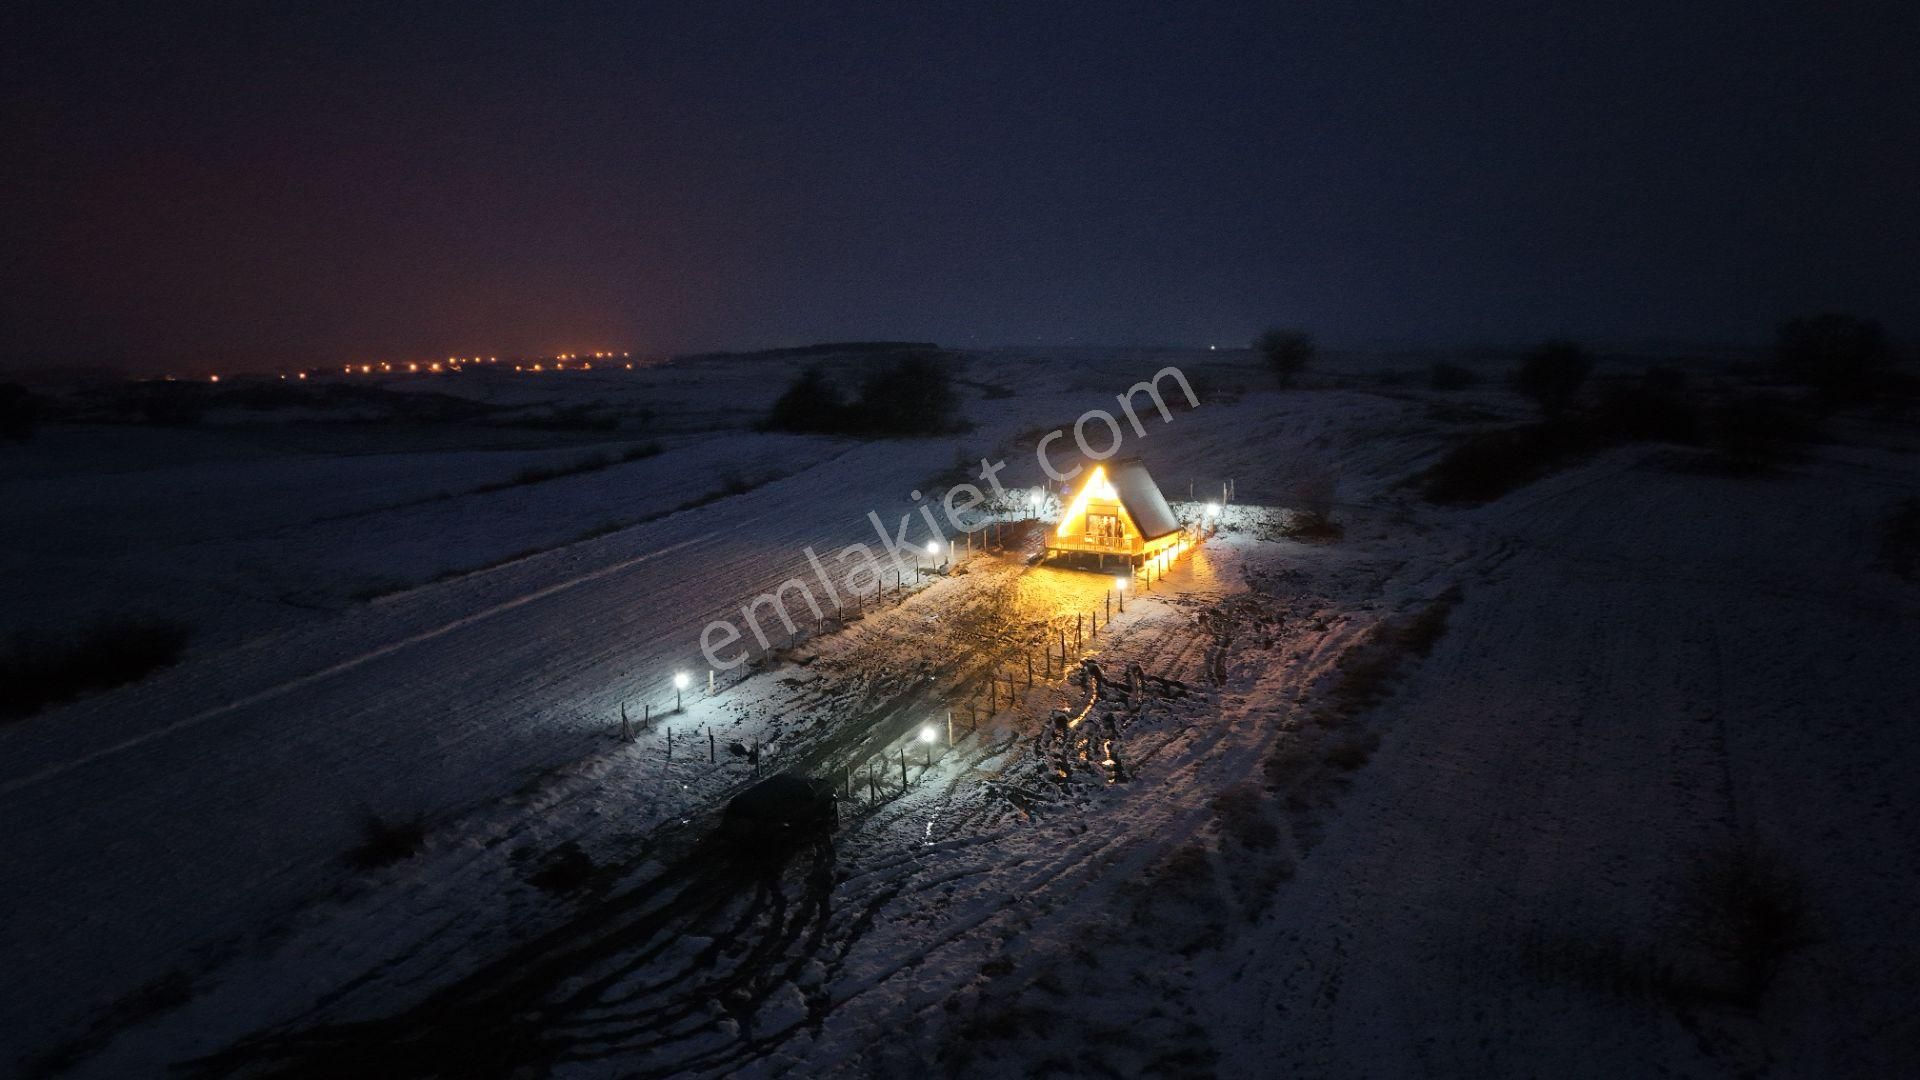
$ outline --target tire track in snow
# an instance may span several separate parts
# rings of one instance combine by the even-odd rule
[[[0,785],[0,796],[9,795],[113,756],[245,708],[270,701],[307,686],[337,676],[410,648],[572,589],[580,585],[604,578],[717,536],[716,530],[552,584],[432,628],[419,632],[315,671],[132,737]]]

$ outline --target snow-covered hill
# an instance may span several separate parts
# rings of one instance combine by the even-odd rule
[[[108,1077],[201,1058],[209,1069],[489,1073],[522,1062],[563,1075],[1029,1073],[1390,1075],[1893,1074],[1916,1048],[1913,806],[1916,586],[1873,568],[1873,526],[1917,481],[1912,455],[1852,444],[1757,478],[1680,468],[1661,446],[1619,448],[1474,510],[1426,507],[1404,483],[1462,429],[1515,407],[1496,389],[1467,396],[1359,385],[1275,394],[1240,359],[1091,353],[1041,357],[1009,352],[967,358],[969,433],[896,443],[748,434],[719,411],[667,438],[663,454],[538,484],[432,500],[579,448],[357,457],[345,465],[244,455],[117,476],[53,468],[71,432],[33,449],[50,463],[3,481],[43,515],[8,539],[9,557],[94,566],[218,627],[177,669],[0,730],[4,952],[16,976],[0,994],[0,1030],[12,1055]],[[1025,433],[1070,422],[1171,360],[1208,370],[1210,398],[1132,443],[1176,502],[1236,487],[1226,529],[1114,611],[1109,575],[1027,565],[1020,551],[982,557],[826,626],[705,693],[699,627],[808,566],[803,551],[873,540],[868,510],[894,521],[957,458],[1008,457],[1007,484],[1038,480]],[[1806,881],[1812,930],[1755,1007],[1702,994],[1687,909],[1692,867],[1752,836]],[[765,747],[766,763],[834,777],[849,795],[835,840],[772,875],[746,873],[703,841],[718,807],[753,774],[728,743]],[[1111,705],[1125,782],[1106,784],[1102,744],[1061,783],[1032,744],[1052,709],[1086,702],[1043,649],[1131,665],[1186,687]],[[1273,527],[1304,476],[1338,473],[1344,539],[1302,545]],[[342,862],[367,814],[425,819],[425,850],[393,866],[355,871]],[[777,390],[787,367],[745,380],[729,365],[657,375],[649,399]],[[128,511],[80,531],[119,547],[57,552],[57,521],[110,502]],[[674,670],[702,676],[680,711],[622,741],[618,715],[670,709]],[[367,603],[348,594],[384,567],[405,587]],[[751,489],[694,506],[724,472],[748,476]],[[1100,634],[1072,639],[1080,615],[1101,615]]]

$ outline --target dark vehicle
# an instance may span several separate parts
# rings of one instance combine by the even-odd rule
[[[752,786],[728,802],[724,814],[721,832],[730,839],[748,845],[781,845],[812,835],[831,831],[837,824],[837,795],[831,782],[789,772],[779,774]]]

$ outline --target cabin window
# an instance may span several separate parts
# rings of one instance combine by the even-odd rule
[[[1117,544],[1124,538],[1119,516],[1109,514],[1087,514],[1086,519],[1088,541],[1105,544]]]

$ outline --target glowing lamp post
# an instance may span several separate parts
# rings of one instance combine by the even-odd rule
[[[1119,599],[1119,608],[1120,612],[1124,613],[1124,604],[1125,594],[1129,583],[1127,577],[1117,577],[1115,585]]]
[[[919,732],[920,740],[925,746],[927,768],[931,769],[931,749],[937,738],[936,730],[932,724],[925,724]]]
[[[676,711],[680,711],[681,707],[682,693],[690,684],[690,677],[685,671],[674,673],[673,682],[676,692]]]

